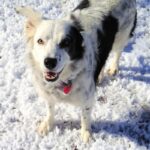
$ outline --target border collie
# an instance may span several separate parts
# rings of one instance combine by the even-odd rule
[[[44,136],[53,128],[54,120],[54,107],[57,102],[69,103],[81,107],[82,111],[81,120],[81,136],[84,142],[88,142],[91,135],[91,112],[95,99],[94,97],[96,89],[96,83],[103,73],[105,64],[110,52],[114,52],[114,56],[108,70],[108,74],[113,75],[118,71],[118,64],[119,58],[123,49],[127,43],[129,38],[134,30],[136,23],[136,0],[83,0],[72,12],[63,18],[54,20],[46,19],[38,12],[28,7],[17,7],[16,11],[28,18],[25,24],[25,35],[27,43],[27,58],[33,73],[33,82],[40,97],[46,100],[47,114],[43,121],[38,126],[37,130],[40,135]]]

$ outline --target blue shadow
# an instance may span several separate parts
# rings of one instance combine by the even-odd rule
[[[127,46],[124,48],[124,52],[131,53],[133,49],[133,45],[136,43],[133,42],[129,42]]]
[[[92,127],[93,132],[97,133],[101,131],[104,131],[108,133],[122,137],[126,137],[130,140],[136,143],[140,146],[145,146],[148,150],[150,147],[150,111],[142,111],[144,112],[139,112],[139,119],[135,120],[131,118],[129,120],[125,121],[107,121],[95,122]],[[130,118],[131,114],[137,114],[137,112],[130,112],[129,115]]]
[[[124,73],[126,74],[124,74],[120,72],[119,75],[120,78],[128,78],[132,80],[145,82],[146,84],[150,84],[150,64],[145,62],[145,60],[149,59],[150,61],[150,58],[145,58],[142,56],[141,55],[138,59],[140,65],[137,67],[127,67],[121,66],[119,70],[122,71],[127,71],[128,74]]]
[[[136,143],[137,145],[142,146],[143,146],[148,149],[150,148],[150,111],[144,110],[146,111],[141,110],[143,111],[135,112],[133,111],[129,112],[129,119],[125,121],[118,120],[116,121],[103,121],[105,120],[94,121],[92,124],[92,133],[96,133],[97,134],[101,132],[105,132],[115,136],[123,137],[127,137],[130,140]],[[66,128],[68,128],[71,130],[75,129],[73,128],[80,129],[80,120],[66,120],[62,121],[62,120],[56,122],[56,126],[61,129],[61,134],[63,134],[64,133]],[[135,118],[136,115],[136,120]]]

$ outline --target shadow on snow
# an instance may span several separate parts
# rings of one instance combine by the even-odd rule
[[[129,115],[129,117],[131,113],[136,113],[138,119],[129,118],[127,121],[120,121],[122,120],[114,121],[103,121],[105,120],[98,121],[94,121],[92,124],[92,132],[94,133],[107,132],[107,133],[115,136],[126,137],[130,140],[136,143],[140,146],[145,146],[146,148],[150,148],[150,110],[146,110],[138,113],[136,112],[130,112]],[[75,128],[78,129],[80,129],[80,122],[78,121],[74,121],[69,120],[65,121],[58,121],[56,124],[57,127],[61,129],[62,132],[64,132],[64,130],[69,128],[71,130]]]
[[[122,66],[120,67],[120,71],[126,71],[127,73],[128,74],[124,73],[119,73],[119,75],[117,75],[121,78],[127,78],[132,80],[145,82],[146,84],[150,84],[150,63],[146,63],[145,60],[150,60],[150,58],[145,58],[142,56],[137,60],[139,60],[139,64],[141,64],[137,67],[126,67]]]

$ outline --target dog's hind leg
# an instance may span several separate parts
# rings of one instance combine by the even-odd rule
[[[124,48],[128,42],[129,37],[130,33],[130,30],[126,30],[122,32],[118,32],[115,39],[113,46],[112,51],[111,51],[113,55],[113,58],[112,58],[110,63],[109,64],[107,71],[106,71],[108,75],[112,76],[116,75],[117,71],[118,73],[119,61],[120,57],[122,52]]]
[[[81,123],[81,136],[82,140],[86,143],[88,142],[91,136],[91,107],[90,106],[88,107],[89,106],[84,106],[83,108],[82,106],[82,110]]]
[[[38,132],[40,136],[44,136],[48,134],[49,131],[53,129],[54,119],[54,104],[48,103],[47,103],[46,107],[47,105],[47,114],[43,121],[39,123],[41,124],[38,125],[37,132]]]
[[[101,71],[98,78],[98,83],[101,83],[103,80],[104,76],[104,72],[105,66],[101,69]]]

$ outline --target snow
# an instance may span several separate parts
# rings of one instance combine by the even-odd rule
[[[24,60],[25,46],[22,34],[23,24],[24,18],[15,13],[14,7],[18,5],[29,5],[43,12],[46,17],[54,18],[63,16],[67,10],[68,12],[78,4],[79,0],[72,0],[68,1],[64,0],[42,0],[24,0],[20,1],[14,0],[0,0],[0,96],[0,150],[46,150],[50,149],[57,150],[82,150],[86,149],[95,150],[143,150],[150,149],[150,0],[137,0],[138,18],[138,24],[136,29],[134,38],[131,39],[128,45],[123,52],[120,63],[120,73],[115,77],[110,79],[107,76],[101,86],[100,84],[97,89],[97,100],[92,113],[92,126],[93,136],[91,141],[87,144],[85,144],[81,141],[79,127],[80,129],[80,109],[69,105],[63,104],[57,105],[55,119],[56,117],[56,125],[53,131],[43,138],[40,137],[36,132],[36,124],[45,114],[45,106],[42,100],[38,100],[38,98],[34,88],[30,82],[31,81],[28,69]]]

